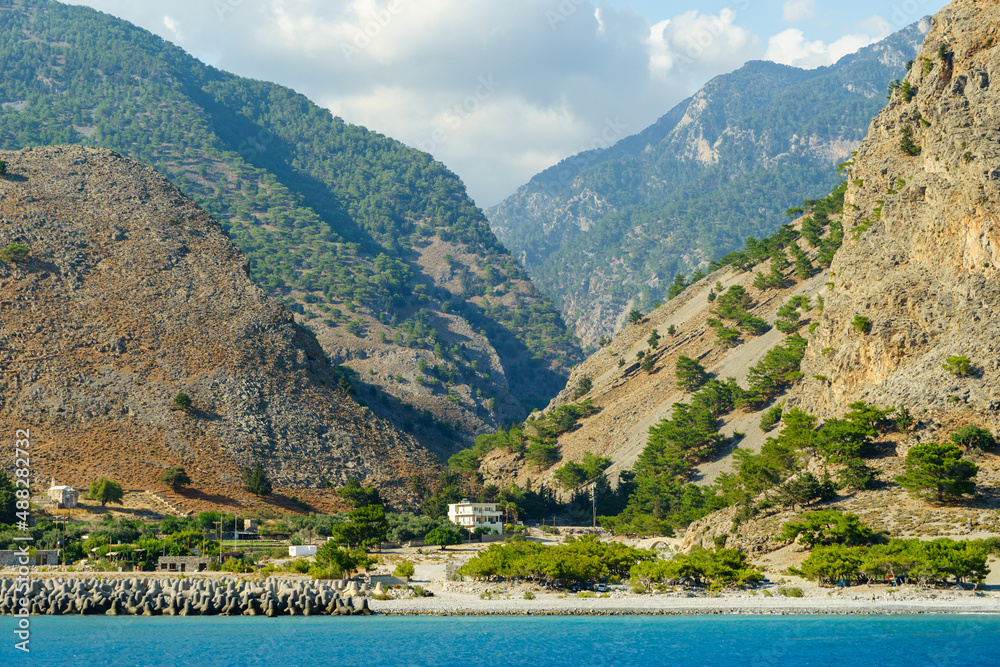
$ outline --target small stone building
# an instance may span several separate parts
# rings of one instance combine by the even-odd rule
[[[158,559],[157,572],[175,572],[179,573],[188,572],[201,572],[209,569],[211,562],[210,558],[199,556],[163,556]]]
[[[59,565],[59,550],[47,550],[35,549],[33,557],[29,557],[28,566],[32,567],[41,566],[55,566]],[[17,568],[22,566],[18,550],[0,550],[0,568]]]
[[[53,484],[48,491],[49,500],[54,504],[57,509],[67,509],[77,507],[79,499],[79,492],[72,487],[63,485],[58,485]]]

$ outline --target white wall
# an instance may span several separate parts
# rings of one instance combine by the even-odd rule
[[[289,555],[294,557],[303,556],[312,556],[316,554],[318,549],[317,545],[291,545],[289,548]]]

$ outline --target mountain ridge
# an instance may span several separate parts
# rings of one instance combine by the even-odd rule
[[[880,95],[884,85],[901,72],[922,38],[920,23],[840,60],[836,65],[809,71],[765,61],[753,61],[732,73],[717,77],[644,130],[606,149],[578,154],[539,174],[502,203],[487,210],[493,229],[550,295],[577,333],[589,347],[620,329],[631,306],[646,310],[664,300],[671,280],[737,248],[747,235],[766,236],[779,227],[785,210],[776,200],[797,201],[826,194],[836,182],[830,167],[848,158],[863,136],[868,123],[881,106]]]

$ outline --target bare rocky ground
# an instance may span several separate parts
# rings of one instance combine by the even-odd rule
[[[388,499],[405,502],[409,497],[405,484],[412,474],[433,471],[439,463],[425,448],[343,394],[315,335],[295,323],[289,312],[250,281],[245,259],[214,220],[154,170],[106,150],[77,147],[47,147],[0,153],[8,172],[0,182],[0,248],[15,243],[29,246],[27,257],[0,262],[0,361],[6,370],[0,380],[0,423],[12,433],[16,427],[33,432],[31,471],[36,489],[54,476],[81,489],[100,476],[111,477],[131,489],[156,489],[160,473],[174,465],[184,465],[198,492],[190,504],[238,507],[261,502],[242,496],[240,468],[261,460],[278,488],[316,489],[325,478],[336,485],[353,476],[381,486]],[[193,400],[191,410],[173,410],[172,399],[183,391]],[[277,493],[290,508],[295,491]]]

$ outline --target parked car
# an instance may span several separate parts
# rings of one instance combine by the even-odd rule
[[[604,583],[598,583],[596,586],[596,591],[599,592],[607,592],[608,590],[608,585]]]

